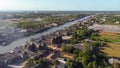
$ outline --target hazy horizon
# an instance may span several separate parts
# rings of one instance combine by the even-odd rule
[[[34,12],[34,10],[41,11],[120,11],[120,7],[119,6],[120,0],[116,0],[112,1],[113,0],[109,1],[111,0],[74,0],[76,1],[68,0],[70,1],[66,0],[0,0],[0,10],[3,11],[1,10],[6,11],[10,11],[8,10],[13,11],[19,10],[24,11],[24,10],[27,11],[33,10]]]

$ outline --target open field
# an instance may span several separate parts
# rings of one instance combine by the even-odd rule
[[[105,53],[110,57],[115,57],[120,58],[120,51],[119,53],[120,49],[120,34],[115,33],[111,32],[101,32],[99,33],[101,37],[106,39],[112,42],[108,43],[110,42],[107,42],[107,47],[102,47],[103,50],[100,50]]]
[[[100,50],[105,53],[110,57],[115,57],[120,58],[120,51],[119,53],[120,49],[120,44],[118,44],[108,43],[108,46],[107,47],[103,47],[102,46],[103,50]]]
[[[99,34],[101,38],[105,39],[110,42],[115,43],[120,43],[120,34],[119,33],[109,32],[100,32]]]

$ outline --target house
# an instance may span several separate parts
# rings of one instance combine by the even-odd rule
[[[7,53],[2,56],[3,60],[4,60],[5,64],[11,64],[16,63],[22,60],[21,56],[19,54],[12,52],[14,53]]]
[[[118,21],[116,21],[115,24],[120,24],[120,22]]]

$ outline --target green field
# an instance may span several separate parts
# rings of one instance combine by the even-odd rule
[[[107,47],[103,47],[102,46],[103,50],[100,50],[105,53],[110,57],[115,57],[120,58],[120,54],[119,49],[120,51],[120,34],[109,32],[100,32],[100,36],[103,38],[108,40],[110,42],[107,42]]]

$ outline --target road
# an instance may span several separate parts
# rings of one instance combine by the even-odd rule
[[[120,27],[115,25],[105,25],[93,24],[95,25],[88,27],[91,28],[92,28],[96,30],[100,30],[108,32],[111,32],[120,33]]]

